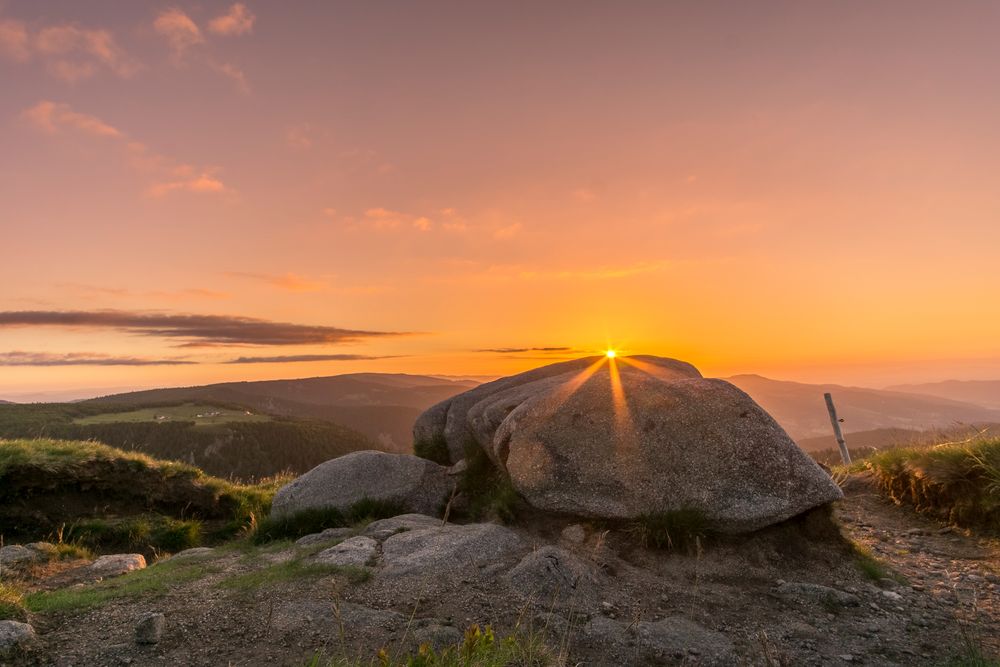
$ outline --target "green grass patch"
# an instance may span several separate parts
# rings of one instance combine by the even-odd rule
[[[181,584],[202,578],[214,570],[204,563],[168,560],[112,579],[82,588],[70,588],[32,593],[24,596],[24,606],[31,612],[40,614],[74,612],[96,606],[115,599],[159,596]]]
[[[317,653],[304,663],[304,667],[550,667],[561,664],[554,654],[542,641],[538,635],[519,633],[498,637],[489,625],[484,629],[475,624],[466,631],[462,642],[454,646],[446,647],[439,652],[424,644],[416,652],[396,657],[383,648],[373,659],[328,658]]]
[[[91,549],[105,550],[110,549],[139,550],[146,552],[155,550],[173,553],[201,545],[203,528],[201,521],[176,519],[159,515],[142,515],[115,520],[105,519],[92,519],[80,521],[68,527],[64,533],[67,538]]]
[[[869,579],[875,582],[879,582],[884,579],[891,579],[901,584],[906,584],[907,580],[903,575],[890,568],[885,562],[880,559],[867,547],[856,542],[852,544],[855,564],[862,573]]]
[[[157,423],[190,422],[198,426],[208,426],[238,422],[264,422],[273,420],[269,415],[257,414],[245,409],[229,408],[193,403],[186,403],[179,405],[143,408],[121,412],[111,412],[91,415],[74,419],[72,423],[78,425],[93,425],[98,424],[152,422]]]
[[[461,475],[458,484],[458,490],[469,500],[465,512],[471,520],[498,519],[504,523],[513,523],[527,505],[517,492],[508,476],[496,467],[479,445],[475,443],[469,443],[465,449],[466,468]]]
[[[370,570],[362,567],[332,565],[316,563],[307,563],[300,559],[296,559],[280,563],[242,574],[231,576],[219,582],[220,587],[232,590],[243,591],[252,591],[262,587],[304,578],[317,578],[334,574],[343,576],[351,583],[356,584],[368,581],[372,575]]]
[[[0,582],[0,620],[8,620],[25,621],[27,617],[27,613],[24,607],[24,597],[20,590],[8,584]]]
[[[258,544],[285,539],[295,539],[306,535],[320,532],[324,529],[360,525],[376,520],[400,515],[406,513],[406,509],[401,503],[363,498],[344,511],[334,508],[315,508],[280,517],[268,517],[259,523],[253,535],[253,543]]]
[[[438,435],[428,440],[418,440],[414,442],[413,447],[416,456],[430,460],[444,466],[448,466],[452,465],[450,453],[445,439],[442,435]]]
[[[888,450],[871,457],[866,462],[882,492],[898,503],[911,505],[919,512],[930,514],[956,525],[1000,533],[1000,439],[985,439],[976,442],[940,445],[932,447],[911,447]]]
[[[659,549],[691,551],[697,549],[701,543],[710,533],[710,523],[705,513],[697,508],[689,507],[672,510],[643,514],[631,522],[629,529],[645,546]]]

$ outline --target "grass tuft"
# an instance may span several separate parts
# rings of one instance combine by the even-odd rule
[[[471,442],[465,448],[466,467],[458,481],[458,490],[469,500],[464,512],[471,520],[496,519],[508,524],[514,522],[525,507],[525,503],[516,490],[508,475],[497,468],[478,444]]]
[[[397,502],[364,498],[351,505],[345,512],[335,508],[313,508],[282,517],[267,517],[258,525],[252,539],[256,545],[278,540],[292,539],[319,532],[328,528],[362,525],[378,519],[388,518],[406,513],[406,507]]]
[[[705,513],[698,508],[689,507],[640,515],[630,524],[631,532],[637,536],[644,546],[660,549],[690,551],[698,548],[701,543],[710,533],[710,523]]]
[[[450,453],[445,439],[442,435],[438,435],[428,440],[418,440],[413,443],[414,454],[419,457],[433,461],[441,465],[446,466],[452,465]]]
[[[24,597],[20,590],[11,585],[0,582],[0,620],[14,620],[23,622],[27,620],[27,612],[24,606]]]

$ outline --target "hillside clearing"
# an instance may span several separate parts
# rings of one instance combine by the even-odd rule
[[[206,404],[186,403],[181,405],[161,407],[150,407],[121,412],[107,412],[74,419],[73,424],[82,425],[147,422],[161,423],[172,422],[192,422],[197,426],[208,426],[238,422],[260,422],[271,421],[272,417],[265,414],[258,414],[246,409],[225,408]]]

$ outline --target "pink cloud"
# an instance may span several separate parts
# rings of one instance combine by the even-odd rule
[[[209,30],[214,33],[226,36],[241,35],[249,33],[252,31],[256,18],[247,8],[243,3],[235,3],[230,8],[227,14],[216,17],[209,22]]]
[[[248,94],[250,89],[243,71],[231,64],[227,63],[221,64],[213,64],[212,67],[217,71],[233,81],[237,88],[241,93]]]
[[[155,31],[166,39],[176,59],[183,58],[187,50],[204,42],[204,38],[196,23],[184,12],[177,8],[170,8],[159,13],[153,24]]]
[[[16,61],[23,62],[28,61],[31,55],[28,40],[28,33],[23,22],[11,20],[0,20],[0,53]]]
[[[96,136],[119,138],[125,136],[117,129],[93,116],[73,111],[67,104],[57,103],[50,101],[42,101],[34,106],[22,112],[22,116],[37,128],[49,133],[55,133],[65,128]]]
[[[209,172],[203,172],[195,176],[169,181],[155,183],[147,189],[147,194],[152,197],[159,198],[175,191],[182,191],[201,194],[210,193],[223,193],[228,191],[224,183]]]

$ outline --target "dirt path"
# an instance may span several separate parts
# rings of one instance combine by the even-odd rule
[[[925,627],[931,623],[935,611],[947,610],[968,629],[969,639],[980,643],[990,654],[1000,654],[1000,540],[985,538],[951,528],[938,521],[917,514],[909,507],[896,505],[878,492],[868,473],[851,476],[844,485],[845,499],[838,504],[836,512],[846,535],[870,549],[873,554],[905,578],[913,590],[924,594],[914,598],[916,609],[912,612],[911,621]]]

